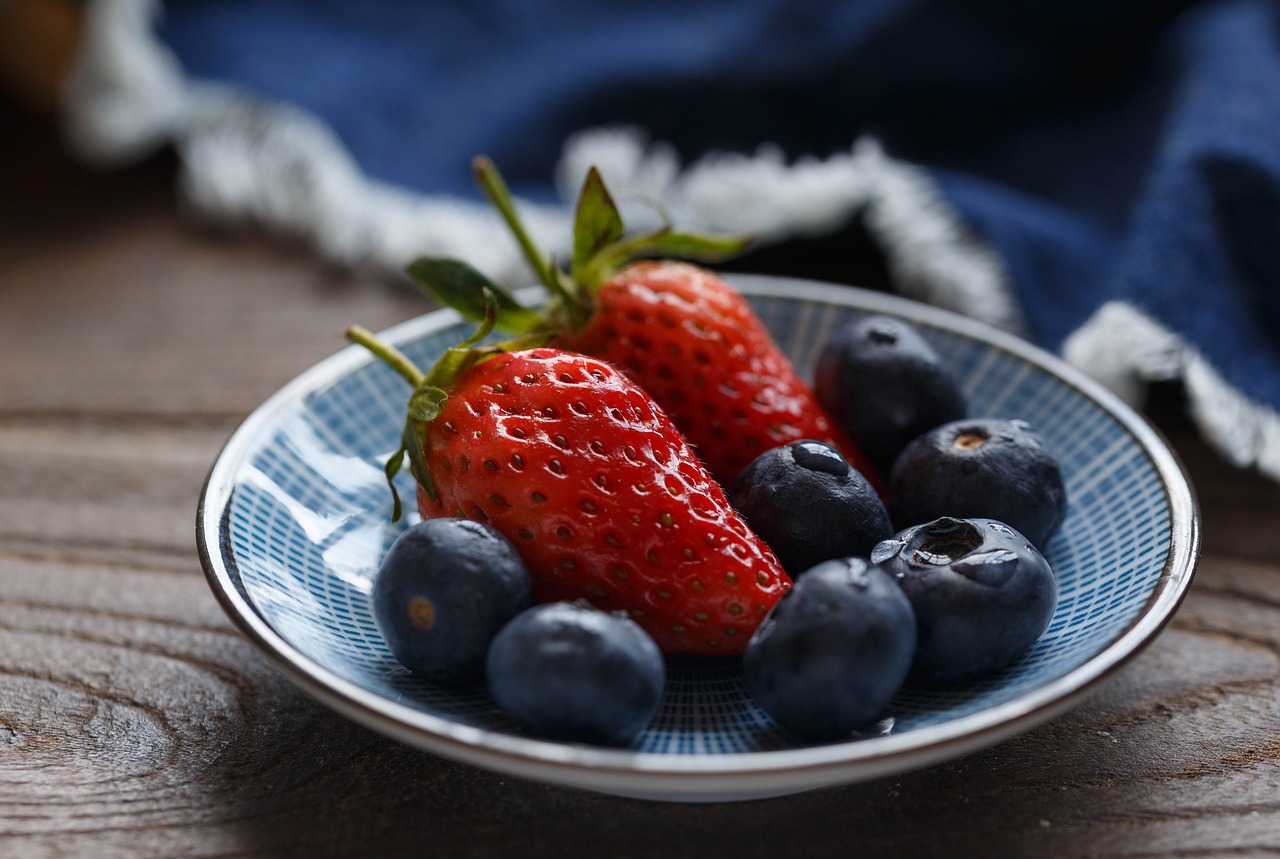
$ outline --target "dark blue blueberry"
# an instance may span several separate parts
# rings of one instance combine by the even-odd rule
[[[563,603],[538,605],[515,618],[497,635],[488,654],[487,673],[490,693],[503,711],[530,734],[550,739],[617,746],[629,746],[650,723],[662,699],[666,671],[661,652],[648,634],[623,614],[603,612],[583,603]]]
[[[948,684],[975,679],[1006,667],[1020,657],[1042,635],[1054,611],[1058,592],[1057,582],[1047,562],[1025,537],[1006,524],[988,519],[943,518],[905,530],[876,549],[871,558],[893,573],[915,612],[919,634],[913,678],[929,684]]]
[[[794,578],[822,561],[853,556],[867,556],[876,544],[892,535],[893,529],[884,505],[867,478],[849,464],[835,448],[820,442],[804,439],[770,449],[751,462],[733,484],[728,497],[750,528],[770,546],[787,572]]]
[[[910,672],[916,641],[916,626],[910,604],[888,573],[861,557],[823,562],[805,573],[767,615],[745,649],[743,662],[746,687],[759,706],[784,728],[806,741],[819,742],[839,739],[877,719]]]
[[[875,316],[853,321],[840,328],[821,350],[815,370],[815,394],[883,476],[888,474],[897,455],[912,439],[937,426],[966,416],[965,397],[931,345],[906,321],[892,317]]]
[[[525,565],[512,545],[495,530],[481,523],[461,519],[439,518],[424,520],[406,529],[393,543],[381,565],[372,589],[372,606],[376,622],[393,655],[404,667],[433,682],[456,686],[482,681],[488,646],[501,627],[532,604],[532,584]]]
[[[946,516],[961,518],[992,518],[1006,523],[1025,535],[1036,547],[1043,547],[1066,518],[1066,494],[1059,464],[1027,422],[1021,420],[971,419],[945,424],[916,439],[901,453],[890,475],[887,502],[892,520],[899,530]]]

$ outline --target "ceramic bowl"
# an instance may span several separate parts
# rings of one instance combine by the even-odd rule
[[[408,386],[358,347],[349,347],[307,371],[261,405],[236,431],[210,470],[198,514],[198,542],[209,583],[228,614],[281,671],[303,689],[347,717],[414,746],[509,775],[621,795],[673,801],[720,801],[786,794],[886,775],[948,759],[1010,737],[1067,710],[1153,638],[1172,615],[1191,582],[1200,542],[1195,497],[1177,460],[1149,424],[1098,384],[1028,343],[963,317],[892,296],[841,286],[759,276],[731,276],[802,373],[809,374],[823,341],[844,321],[870,313],[897,315],[915,324],[954,370],[975,416],[1021,417],[1034,424],[1064,468],[1070,514],[1044,551],[1060,582],[1060,598],[1047,632],[1015,666],[979,682],[947,690],[903,689],[875,733],[833,743],[804,746],[783,732],[748,698],[735,660],[672,663],[664,702],[654,722],[630,750],[541,741],[521,734],[481,689],[462,692],[432,687],[396,664],[375,627],[369,604],[370,584],[385,550],[405,523],[393,526],[382,464],[398,445]],[[451,311],[439,311],[399,325],[383,334],[423,367],[472,329]]]

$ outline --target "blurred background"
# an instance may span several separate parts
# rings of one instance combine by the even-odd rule
[[[1060,2],[881,0],[806,3],[691,0],[629,4],[570,0],[439,2],[304,0],[5,0],[0,3],[0,73],[5,95],[6,150],[55,150],[86,176],[141,169],[159,172],[193,227],[255,231],[296,242],[337,269],[398,283],[403,265],[418,254],[457,256],[512,284],[529,280],[519,255],[473,186],[468,163],[476,153],[492,156],[517,193],[535,236],[554,252],[567,248],[570,208],[581,176],[594,163],[638,219],[660,206],[683,228],[753,233],[756,248],[728,268],[810,277],[896,292],[1006,326],[1080,365],[1139,406],[1154,382],[1178,381],[1200,430],[1229,461],[1280,478],[1280,37],[1280,10],[1267,0]],[[21,229],[54,188],[16,188],[9,184],[8,229]]]
[[[603,856],[671,855],[673,847],[749,857],[786,855],[1026,856],[1276,855],[1280,719],[1280,527],[1280,312],[1280,14],[1273,0],[1008,2],[686,0],[635,5],[601,2],[0,0],[0,856],[322,856],[499,854],[562,857],[589,840]],[[759,805],[661,806],[532,784],[417,751],[342,718],[289,682],[222,611],[194,553],[193,516],[208,467],[244,417],[291,379],[343,347],[347,324],[383,329],[432,307],[400,274],[407,259],[430,252],[461,256],[512,283],[529,281],[515,247],[469,182],[468,160],[489,153],[513,183],[542,242],[563,250],[575,182],[595,162],[638,218],[655,199],[684,227],[751,231],[757,247],[725,268],[816,278],[904,294],[1014,329],[1082,366],[1143,407],[1187,466],[1201,500],[1204,552],[1192,591],[1164,633],[1085,705],[1023,736],[937,767]]]

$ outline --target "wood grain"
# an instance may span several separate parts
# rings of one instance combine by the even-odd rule
[[[1014,740],[947,764],[865,784],[756,803],[683,806],[631,801],[518,781],[415,751],[339,718],[286,683],[224,617],[203,578],[193,545],[195,505],[207,468],[241,417],[282,383],[342,345],[338,333],[352,320],[379,329],[427,307],[417,293],[367,277],[335,275],[297,248],[247,235],[213,234],[186,221],[169,198],[171,167],[163,158],[117,175],[95,176],[64,161],[39,123],[4,145],[0,213],[0,854],[6,857],[519,855],[556,856],[575,846],[603,856],[706,855],[1065,856],[1265,856],[1280,850],[1280,489],[1225,465],[1199,443],[1173,391],[1161,394],[1151,408],[1195,477],[1205,518],[1205,555],[1193,590],[1167,632],[1080,708]]]

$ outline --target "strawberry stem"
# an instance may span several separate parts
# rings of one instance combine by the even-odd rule
[[[499,212],[517,240],[527,260],[542,282],[553,294],[561,295],[564,286],[553,276],[549,261],[545,258],[528,233],[515,210],[513,198],[505,182],[491,160],[484,156],[477,156],[472,163],[473,171],[482,191]]]
[[[393,346],[384,342],[371,332],[360,325],[351,325],[344,334],[348,340],[364,347],[402,376],[415,389],[422,385],[426,378],[425,374],[406,356]]]
[[[401,435],[400,446],[384,463],[384,472],[393,502],[391,521],[398,521],[402,514],[402,503],[394,481],[407,458],[414,478],[432,498],[436,497],[433,484],[423,456],[422,446],[425,438],[425,427],[435,417],[447,396],[446,391],[428,385],[429,379],[406,355],[361,326],[352,324],[344,333],[348,340],[363,347],[398,373],[410,384],[413,390],[408,403],[407,416]]]
[[[499,212],[520,246],[529,265],[534,269],[540,282],[559,303],[571,321],[571,328],[576,329],[589,314],[589,307],[584,307],[573,282],[564,276],[541,252],[519,218],[509,189],[493,162],[485,156],[476,156],[472,162],[473,172],[479,185],[486,196]]]

